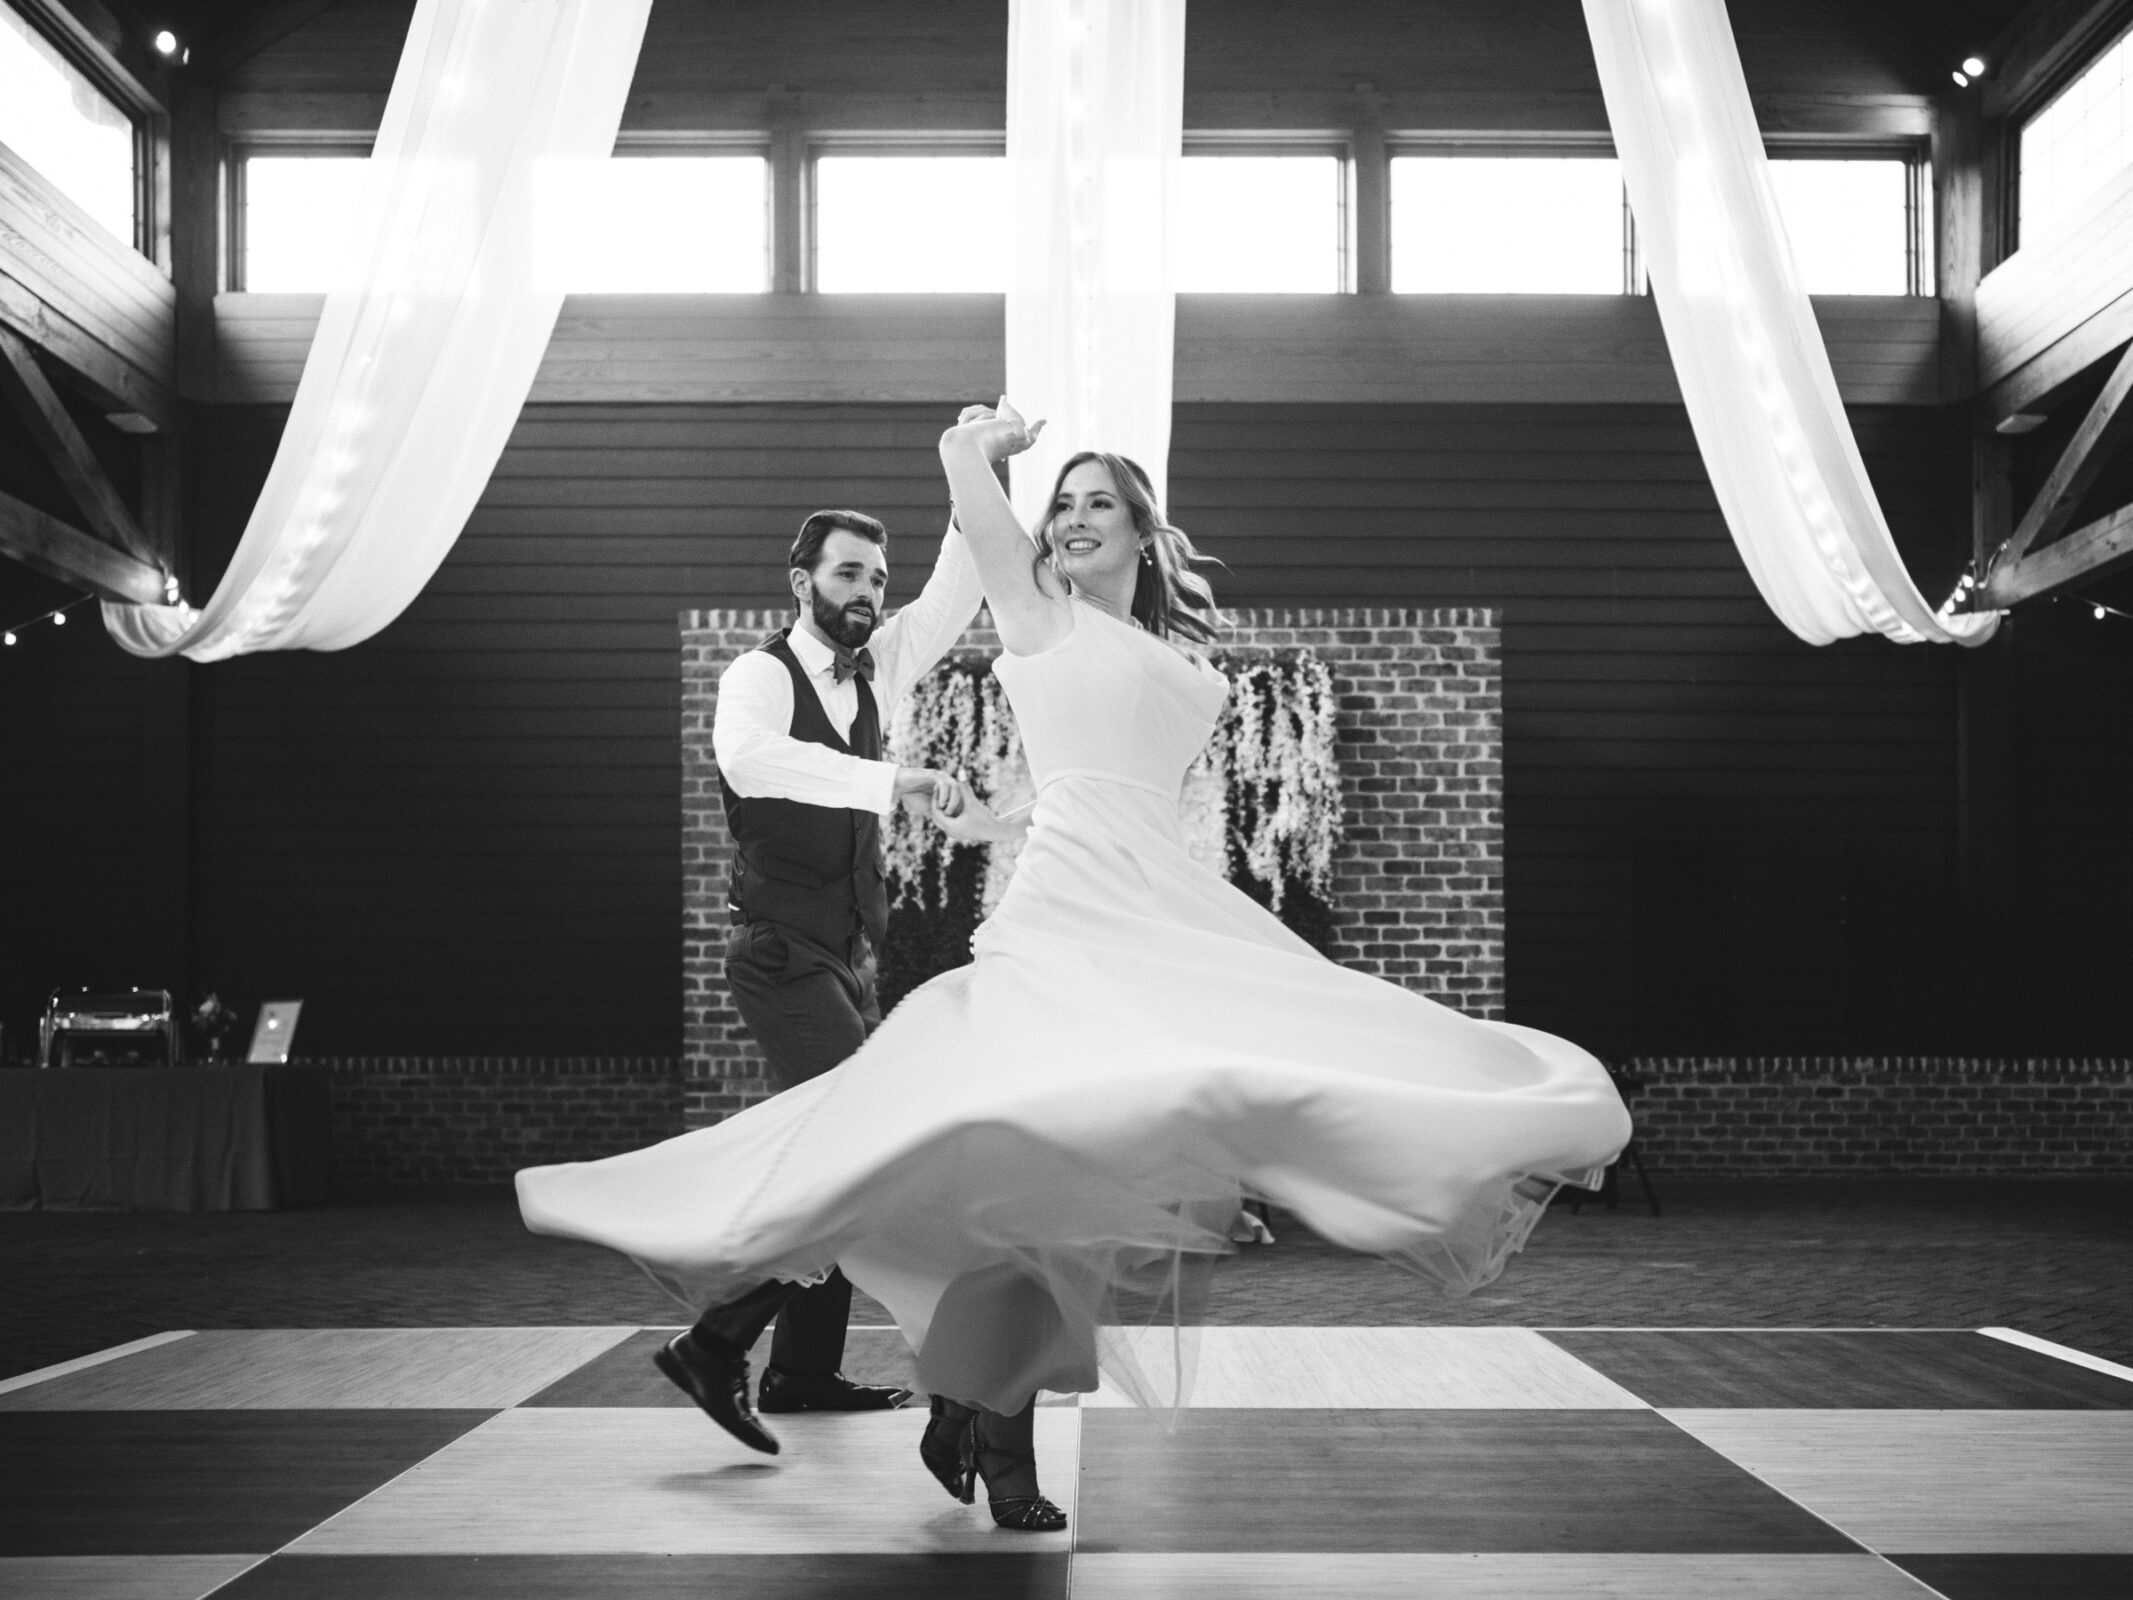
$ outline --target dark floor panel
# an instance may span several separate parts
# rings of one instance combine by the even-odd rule
[[[1007,1552],[956,1556],[869,1554],[829,1555],[705,1556],[700,1555],[275,1557],[217,1592],[217,1600],[480,1600],[587,1600],[877,1600],[1063,1600],[1067,1592],[1067,1555]]]
[[[1859,1548],[1818,1519],[1661,1418],[1643,1411],[1302,1410],[1204,1410],[1179,1412],[1173,1429],[1164,1414],[1092,1409],[1082,1416],[1079,1551],[1839,1553]]]
[[[494,1412],[433,1410],[231,1411],[0,1413],[0,1556],[197,1554],[276,1550],[486,1420]]]
[[[2133,1409],[2133,1383],[1973,1332],[1789,1332],[1750,1330],[1550,1330],[1545,1336],[1657,1408],[1953,1409]]]
[[[2124,1600],[2133,1594],[2133,1555],[2119,1554],[1996,1554],[1892,1555],[1887,1558],[1940,1592],[1948,1600]]]
[[[527,1406],[554,1408],[655,1408],[691,1406],[693,1402],[652,1365],[652,1353],[673,1336],[673,1330],[648,1329],[631,1336],[522,1403]],[[914,1385],[913,1361],[899,1333],[894,1328],[859,1328],[849,1331],[842,1371],[856,1382]],[[756,1346],[756,1370],[768,1356],[768,1340]]]

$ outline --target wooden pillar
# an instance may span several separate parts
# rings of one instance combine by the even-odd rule
[[[1358,86],[1356,125],[1351,134],[1351,204],[1353,208],[1350,232],[1353,251],[1353,288],[1360,294],[1390,293],[1391,264],[1390,253],[1389,154],[1383,128],[1379,97],[1366,86]]]
[[[177,377],[180,396],[190,401],[215,399],[217,371],[213,299],[224,281],[222,247],[224,238],[222,153],[215,91],[179,73],[171,81],[171,273],[176,296]]]
[[[1976,293],[1984,262],[1984,187],[1982,165],[1983,128],[1975,96],[1946,95],[1936,103],[1930,152],[1935,227],[1933,289],[1938,299],[1940,318],[1941,396],[1945,403],[1969,402],[1977,390],[1977,328]]]
[[[797,96],[774,84],[768,96],[771,131],[771,288],[774,293],[797,294],[811,286],[805,134]]]
[[[197,605],[211,575],[195,570],[188,510],[188,415],[216,395],[218,367],[213,301],[224,280],[223,164],[216,91],[187,73],[168,76],[168,262],[175,292],[177,423],[144,440],[141,522],[178,579],[183,597]],[[195,823],[195,667],[181,657],[139,663],[139,854],[144,895],[158,901],[156,965],[184,1011],[196,996],[194,930],[198,923]]]

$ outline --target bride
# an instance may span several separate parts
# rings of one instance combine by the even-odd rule
[[[1068,460],[1032,547],[994,469],[1036,436],[1005,403],[944,433],[940,458],[1004,648],[993,667],[1013,705],[1038,793],[1026,820],[1011,824],[973,806],[951,828],[970,838],[1028,827],[1014,880],[972,942],[973,962],[916,989],[845,1064],[718,1124],[615,1159],[520,1172],[519,1197],[528,1227],[619,1249],[695,1309],[766,1280],[843,1272],[887,1307],[916,1355],[919,1383],[936,1398],[920,1453],[949,1492],[968,1502],[980,1476],[1002,1526],[1048,1530],[1066,1519],[1037,1489],[1030,1413],[1037,1390],[1093,1391],[1102,1366],[1137,1390],[1128,1351],[1106,1331],[1151,1265],[1174,1268],[1182,1252],[1217,1253],[1241,1196],[1271,1199],[1334,1243],[1395,1259],[1461,1294],[1491,1280],[1523,1242],[1557,1182],[1588,1176],[1626,1143],[1630,1123],[1600,1063],[1577,1046],[1529,1028],[1475,1019],[1325,959],[1247,896],[1191,859],[1180,828],[1177,795],[1226,698],[1225,680],[1190,647],[1215,638],[1219,620],[1189,541],[1167,522],[1140,472],[1118,456],[1083,452]]]

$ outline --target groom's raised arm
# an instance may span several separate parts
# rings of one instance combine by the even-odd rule
[[[983,600],[982,585],[962,532],[951,519],[943,537],[940,554],[922,592],[881,626],[869,643],[875,665],[874,692],[885,711],[948,652],[971,622]]]

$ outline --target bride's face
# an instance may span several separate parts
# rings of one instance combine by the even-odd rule
[[[1055,501],[1050,533],[1057,569],[1080,587],[1107,589],[1134,575],[1139,552],[1139,537],[1128,505],[1118,493],[1108,470],[1098,461],[1080,463],[1064,478]]]

